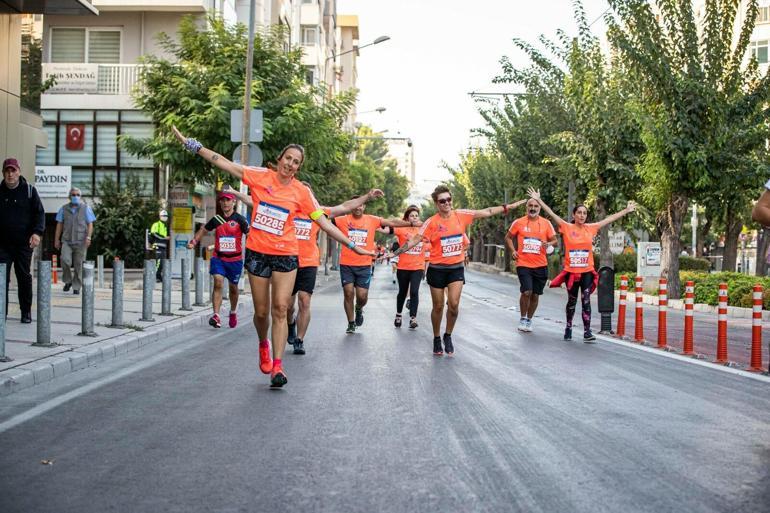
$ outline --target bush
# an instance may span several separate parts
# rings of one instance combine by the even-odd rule
[[[622,253],[624,254],[614,255],[614,267],[616,274],[631,273],[635,273],[637,269],[637,258],[636,253]]]
[[[94,222],[94,232],[92,250],[95,254],[104,254],[106,266],[117,256],[124,260],[127,268],[142,268],[145,252],[145,232],[157,218],[159,207],[157,199],[140,197],[143,187],[138,177],[132,176],[119,188],[115,181],[106,177],[98,186],[99,203],[93,208],[98,221]]]
[[[685,256],[680,256],[679,261],[680,271],[699,271],[706,272],[710,271],[711,267],[711,263],[708,259],[702,258],[697,258]]]

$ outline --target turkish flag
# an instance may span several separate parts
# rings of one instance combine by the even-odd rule
[[[85,130],[85,124],[66,124],[66,144],[65,146],[67,150],[84,150]]]

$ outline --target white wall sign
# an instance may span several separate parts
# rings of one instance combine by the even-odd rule
[[[610,232],[609,237],[610,246],[610,250],[612,254],[617,255],[621,254],[625,248],[626,232],[622,231],[618,232]]]
[[[639,242],[637,248],[637,275],[645,277],[659,277],[661,272],[661,247],[660,242]]]
[[[41,198],[67,198],[71,189],[71,166],[36,166],[35,171],[35,186]]]
[[[45,81],[52,76],[56,77],[56,84],[45,92],[49,93],[67,93],[80,94],[97,93],[98,85],[98,64],[78,63],[42,63],[43,81]]]

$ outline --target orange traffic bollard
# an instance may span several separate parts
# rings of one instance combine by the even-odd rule
[[[693,316],[694,300],[694,281],[686,281],[685,306],[684,332],[683,353],[685,355],[694,355],[694,344],[693,340],[694,336]]]
[[[618,320],[616,332],[617,336],[621,338],[625,337],[625,322],[627,298],[628,282],[628,277],[622,274],[620,282],[620,294],[619,303]]]
[[[729,363],[728,359],[727,340],[727,313],[728,293],[727,289],[728,285],[724,283],[719,284],[718,323],[717,357],[714,363],[720,363],[725,364]]]
[[[661,349],[667,349],[667,281],[664,277],[659,280],[658,324],[658,340],[657,347]]]
[[[757,283],[753,288],[753,301],[752,324],[752,339],[751,360],[749,368],[750,371],[759,372],[763,371],[762,366],[762,320],[763,298],[763,286]]]
[[[635,279],[635,337],[634,341],[640,343],[644,343],[644,337],[643,330],[644,332],[643,319],[643,278],[638,275]]]
[[[57,285],[58,281],[58,274],[57,270],[58,266],[58,258],[56,254],[55,254],[53,255],[52,256],[52,283]]]

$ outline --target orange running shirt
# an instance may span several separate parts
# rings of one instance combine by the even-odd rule
[[[278,174],[266,168],[244,167],[243,183],[247,185],[254,205],[250,231],[247,240],[247,248],[262,254],[284,256],[298,255],[298,246],[294,223],[295,215],[299,214],[309,217],[315,216],[321,208],[310,189],[295,179],[283,186],[278,179]]]
[[[466,227],[474,221],[474,213],[470,210],[460,209],[453,211],[448,219],[441,218],[440,214],[436,214],[423,223],[419,233],[423,236],[423,240],[430,242],[431,246],[431,254],[429,260],[431,264],[446,265],[460,264],[464,262],[467,236],[465,234]]]
[[[539,216],[535,221],[529,220],[529,216],[524,216],[515,220],[510,227],[508,232],[511,237],[516,237],[518,258],[516,263],[517,267],[536,268],[547,266],[546,246],[546,242],[550,240],[555,236],[555,231],[551,223],[547,220]]]
[[[318,234],[320,230],[320,225],[309,218],[299,217],[295,217],[294,223],[298,244],[298,252],[299,267],[316,267],[320,266],[320,250],[318,244]],[[322,207],[324,214],[330,217],[330,209],[326,207]]]
[[[597,234],[599,229],[598,224],[585,224],[581,226],[570,223],[564,223],[559,226],[559,231],[563,237],[565,251],[564,270],[569,272],[578,273],[588,272],[594,270],[593,241]]]
[[[366,250],[373,251],[375,247],[374,241],[376,228],[381,227],[382,218],[375,216],[364,214],[357,220],[351,214],[335,218],[334,222],[341,232],[358,246]],[[340,260],[340,265],[357,266],[367,266],[372,265],[373,257],[366,255],[359,255],[347,247],[343,247],[341,251]]]
[[[420,270],[424,269],[424,264],[425,260],[423,246],[424,246],[422,241],[408,251],[399,255],[398,260],[397,269],[410,271],[415,270]],[[415,235],[419,232],[419,227],[400,227],[393,228],[393,232],[396,236],[398,240],[399,246],[403,246]]]

